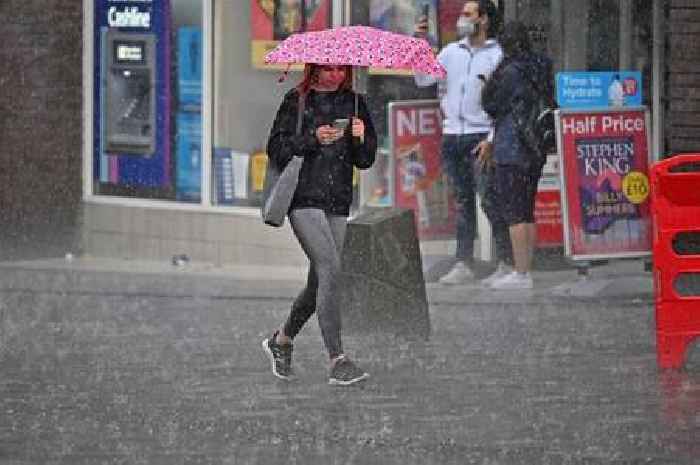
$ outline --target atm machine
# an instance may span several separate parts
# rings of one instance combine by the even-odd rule
[[[168,199],[174,195],[171,116],[171,0],[156,0],[134,3],[115,0],[97,0],[95,10],[95,87],[94,175],[97,193]]]
[[[153,34],[135,34],[110,31],[107,34],[107,74],[105,78],[105,131],[104,129],[106,152],[148,157],[153,157],[156,147],[156,99],[155,38]]]

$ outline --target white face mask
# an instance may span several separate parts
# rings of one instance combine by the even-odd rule
[[[456,24],[456,31],[457,35],[460,39],[465,37],[472,36],[475,32],[477,28],[475,23],[471,21],[467,18],[463,16],[460,16]]]

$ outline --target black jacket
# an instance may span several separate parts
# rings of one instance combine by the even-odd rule
[[[267,144],[267,152],[271,162],[282,168],[296,155],[304,158],[297,188],[290,209],[305,208],[318,208],[332,214],[348,216],[352,197],[352,188],[353,166],[362,169],[368,168],[374,163],[377,144],[376,133],[363,99],[359,96],[358,117],[365,122],[365,132],[364,143],[359,143],[359,139],[351,137],[349,124],[344,138],[334,144],[325,146],[318,143],[315,134],[317,127],[326,124],[331,124],[336,118],[353,118],[355,105],[355,94],[350,91],[324,92],[311,91],[307,94],[301,134],[296,135],[297,115],[299,92],[294,88],[286,94],[282,103],[278,110]]]
[[[493,144],[493,160],[498,164],[527,166],[533,158],[519,138],[516,132],[513,120],[513,112],[516,100],[521,99],[533,105],[538,93],[545,93],[553,97],[553,81],[551,60],[545,56],[535,53],[525,53],[512,57],[506,57],[497,68],[485,86],[482,93],[482,104],[485,111],[494,121],[495,133]]]

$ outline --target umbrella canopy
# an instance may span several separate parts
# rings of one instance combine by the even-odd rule
[[[293,34],[286,39],[265,56],[265,63],[272,64],[313,63],[322,64],[363,66],[393,69],[411,69],[418,72],[444,78],[447,72],[436,59],[430,46],[426,40],[389,32],[366,26],[347,26],[331,29]]]

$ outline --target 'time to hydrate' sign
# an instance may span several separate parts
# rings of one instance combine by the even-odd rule
[[[576,260],[587,260],[601,258],[648,256],[651,250],[651,225],[649,209],[649,188],[648,171],[649,163],[648,110],[643,107],[621,109],[581,110],[561,110],[557,112],[557,130],[558,146],[562,164],[561,170],[564,235],[567,255]]]

